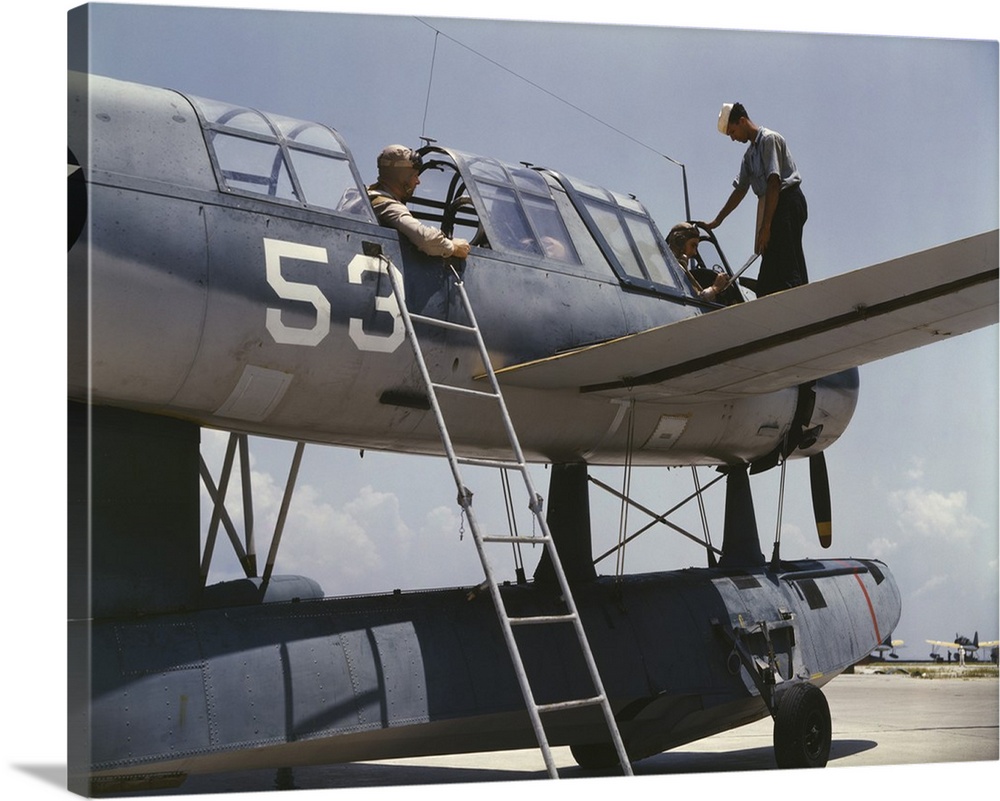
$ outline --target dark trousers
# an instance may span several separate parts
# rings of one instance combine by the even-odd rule
[[[759,297],[803,284],[808,283],[807,267],[802,247],[802,233],[808,214],[806,199],[798,185],[784,189],[780,194],[772,222],[769,243],[763,255],[757,282],[756,293]]]

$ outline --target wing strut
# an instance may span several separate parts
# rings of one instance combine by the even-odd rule
[[[624,775],[632,775],[631,766],[563,568],[542,510],[542,498],[534,490],[520,445],[511,421],[462,280],[452,267],[453,280],[470,324],[466,325],[410,313],[406,305],[401,274],[377,245],[365,242],[363,246],[366,255],[379,258],[385,266],[436,420],[458,492],[458,502],[469,522],[512,662],[550,778],[559,778],[542,720],[542,714],[587,706],[600,707]],[[513,631],[515,625],[572,625],[593,685],[594,696],[537,704]],[[543,543],[559,583],[560,594],[567,610],[567,614],[512,617],[508,612],[486,551],[486,545],[494,543],[513,544],[517,542]],[[542,536],[483,536],[472,508],[473,493],[464,485],[460,465],[474,465],[516,470],[522,475],[529,498],[529,505]],[[476,397],[495,401],[503,421],[513,456],[511,461],[460,457],[456,454],[437,396],[440,391],[455,392],[464,397]],[[473,335],[493,389],[489,392],[433,382],[414,328],[414,323],[436,326]]]
[[[213,510],[201,563],[201,579],[203,589],[208,578],[220,523],[225,528],[235,553],[247,578],[258,579],[258,566],[254,538],[254,519],[249,466],[249,449],[247,435],[233,432],[230,436],[218,486],[214,483],[210,470],[201,456],[199,468],[201,477],[213,503]],[[263,574],[259,586],[260,598],[264,597],[270,582],[289,507],[294,491],[305,443],[299,440],[296,446]],[[226,508],[226,498],[237,448],[239,452],[243,501],[243,514],[245,533],[245,546],[240,541],[233,521]]]

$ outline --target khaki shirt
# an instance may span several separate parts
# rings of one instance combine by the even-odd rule
[[[428,255],[445,257],[452,256],[455,244],[438,229],[421,224],[405,205],[380,187],[377,183],[368,187],[368,194],[379,222],[383,226],[395,228],[409,239],[419,250]]]

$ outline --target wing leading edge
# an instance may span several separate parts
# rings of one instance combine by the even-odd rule
[[[575,389],[607,395],[712,400],[766,393],[800,384],[943,339],[995,324],[998,320],[998,230],[993,231],[692,318],[530,362],[497,369],[498,378],[505,384],[542,389]]]

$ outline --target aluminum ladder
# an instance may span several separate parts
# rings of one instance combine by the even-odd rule
[[[454,267],[449,267],[470,325],[410,313],[406,305],[401,275],[379,248],[368,246],[365,254],[382,259],[392,284],[394,295],[425,386],[458,491],[458,502],[466,516],[484,569],[486,580],[536,737],[550,778],[559,778],[542,720],[542,713],[587,706],[599,706],[624,775],[632,775],[632,768],[605,691],[566,577],[542,510],[542,498],[534,490],[521,449],[462,279]],[[594,686],[594,696],[545,704],[536,703],[514,633],[515,626],[571,623]],[[542,543],[546,549],[559,584],[561,596],[568,610],[567,614],[512,617],[508,614],[486,550],[486,544]],[[460,465],[482,466],[516,470],[521,474],[529,497],[529,506],[542,536],[484,536],[472,509],[472,493],[465,485],[460,472]],[[512,461],[457,456],[437,396],[439,390],[495,400],[514,456]],[[415,322],[474,335],[492,391],[486,391],[433,382],[414,328]]]

